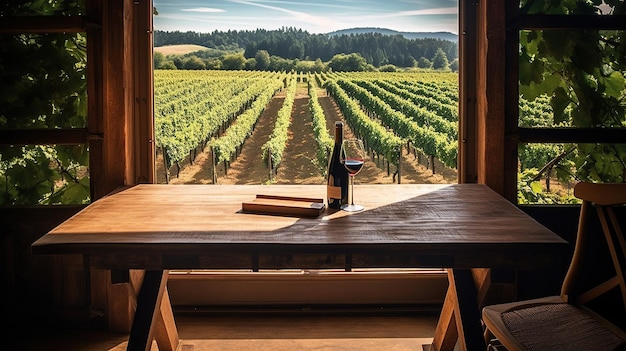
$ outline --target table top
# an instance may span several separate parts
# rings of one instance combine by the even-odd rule
[[[310,218],[242,213],[242,203],[253,200],[257,194],[325,198],[325,185],[166,185],[144,184],[124,189],[96,201],[33,243],[33,254],[90,254],[94,264],[109,268],[244,268],[251,265],[272,268],[303,268],[375,266],[472,268],[481,267],[518,267],[548,264],[565,247],[566,242],[486,186],[477,184],[399,185],[355,185],[355,202],[365,206],[366,210],[352,213],[328,209],[318,217]]]

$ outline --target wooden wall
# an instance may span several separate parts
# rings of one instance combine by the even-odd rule
[[[90,29],[89,44],[90,117],[89,124],[90,132],[104,138],[92,141],[90,148],[94,162],[92,168],[94,198],[102,196],[118,186],[153,181],[152,91],[151,86],[152,59],[141,55],[151,49],[151,1],[112,0],[88,0],[90,21],[102,26]],[[127,286],[111,287],[109,273],[87,271],[82,257],[34,257],[30,255],[30,243],[77,211],[80,207],[58,207],[44,209],[0,208],[0,224],[1,284],[8,297],[3,300],[3,307],[12,313],[2,314],[6,322],[14,326],[46,320],[53,311],[62,311],[66,317],[59,320],[101,323],[109,317],[111,301],[120,298],[109,295],[114,291],[118,294],[131,293]],[[461,50],[463,70],[460,81],[463,113],[463,138],[460,142],[462,182],[481,182],[507,196],[507,180],[516,170],[506,166],[505,88],[507,77],[503,63],[505,59],[505,2],[500,0],[473,1],[461,0],[459,5],[468,16],[461,19],[464,40]],[[567,210],[568,216],[558,218],[545,208],[528,209],[529,213],[542,218],[545,224],[567,239],[572,237],[572,228],[576,223],[576,216]],[[133,304],[130,296],[124,309]]]
[[[89,302],[86,272],[83,265],[83,259],[81,255],[61,257],[55,256],[32,256],[30,252],[31,243],[64,220],[78,211],[82,207],[72,206],[49,208],[0,208],[0,268],[0,285],[3,291],[1,318],[5,320],[3,324],[10,334],[37,326],[47,325],[84,323],[88,321],[88,311],[85,307]]]
[[[69,30],[87,33],[88,70],[87,74],[88,96],[88,137],[81,142],[89,143],[91,192],[93,201],[121,186],[154,181],[154,152],[152,122],[153,97],[152,92],[152,1],[114,0],[91,0],[86,2],[86,17],[77,21],[70,17],[49,17],[39,20],[31,18],[27,21],[7,19],[0,30],[7,33],[58,31],[59,25]],[[112,315],[111,301],[126,300],[122,309],[131,309],[133,302],[127,286],[112,286],[110,272],[89,270],[83,256],[52,257],[35,257],[30,254],[30,244],[58,224],[80,210],[80,206],[48,206],[36,208],[0,208],[0,283],[3,289],[3,325],[9,326],[9,332],[38,324],[50,323],[57,325],[67,323],[83,326],[107,324]],[[47,140],[38,140],[36,135],[26,143],[45,144]],[[123,331],[129,324],[127,317],[118,328]],[[56,143],[67,142],[57,138]]]

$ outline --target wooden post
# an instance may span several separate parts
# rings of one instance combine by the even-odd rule
[[[432,170],[432,174],[435,174],[435,159],[434,155],[430,155],[429,158],[429,162],[431,165]]]
[[[217,184],[217,180],[215,156],[214,148],[215,147],[211,146],[210,154],[211,158],[211,172],[213,183],[213,184]]]
[[[269,173],[269,177],[270,183],[273,179],[272,156],[272,151],[270,147],[268,150],[268,154],[267,158]]]
[[[397,184],[401,184],[401,163],[402,153],[402,149],[400,146],[398,149],[398,156],[397,167],[397,171],[398,177]],[[408,151],[408,147],[407,145],[407,149]]]
[[[165,176],[165,180],[166,184],[169,184],[169,180],[170,176],[169,171],[169,158],[167,154],[166,149],[163,147],[161,147],[161,149],[163,157],[164,172]]]

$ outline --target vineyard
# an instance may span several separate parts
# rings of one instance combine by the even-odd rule
[[[244,184],[279,183],[323,183],[328,155],[333,143],[331,133],[335,120],[342,120],[346,125],[346,137],[356,136],[363,139],[371,156],[366,169],[358,176],[363,183],[391,183],[456,182],[457,77],[455,73],[346,73],[296,74],[238,71],[155,71],[155,130],[157,146],[157,174],[159,182],[182,183],[240,183]],[[441,125],[447,126],[448,130],[435,131]]]
[[[456,182],[456,171],[458,136],[458,86],[456,73],[442,72],[358,72],[301,74],[252,71],[166,71],[156,70],[155,75],[155,130],[157,146],[157,175],[159,183],[255,184],[276,183],[324,183],[328,155],[333,145],[332,133],[336,119],[345,121],[346,137],[358,137],[363,140],[370,156],[365,168],[357,177],[357,182],[370,183],[427,183]],[[557,147],[534,146],[522,146],[520,164],[525,168],[540,168],[563,151]],[[520,116],[524,124],[540,125],[551,119],[551,109],[546,99],[520,104]]]

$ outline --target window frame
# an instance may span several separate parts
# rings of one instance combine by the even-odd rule
[[[91,201],[101,198],[119,186],[154,182],[154,157],[152,112],[153,108],[152,75],[152,1],[114,0],[88,0],[85,5],[85,16],[32,16],[4,17],[0,25],[0,34],[82,32],[87,35],[87,85],[88,107],[87,127],[72,129],[38,129],[0,130],[0,145],[26,144],[45,145],[55,144],[62,145],[88,144],[89,152],[90,184]]]
[[[505,118],[507,139],[512,141],[506,145],[505,176],[508,180],[506,194],[517,194],[517,176],[518,148],[520,144],[533,143],[553,144],[564,143],[623,143],[626,138],[626,128],[589,128],[519,127],[519,32],[525,30],[626,30],[626,15],[566,15],[522,14],[519,8],[519,1],[507,2],[506,39],[506,71],[510,73],[506,79],[505,96]],[[509,200],[516,203],[516,197],[509,196]]]
[[[88,39],[88,128],[81,130],[42,130],[0,131],[0,144],[34,144],[89,143],[92,202],[119,187],[154,182],[152,47],[152,0],[86,0],[86,15],[81,17],[60,17],[4,18],[0,23],[0,34],[30,31],[86,31]],[[581,139],[590,135],[584,131],[566,131],[564,136],[558,136],[555,131],[527,131],[518,127],[518,31],[521,26],[579,26],[583,25],[596,29],[600,26],[626,23],[623,15],[604,23],[605,18],[589,21],[565,21],[517,15],[516,3],[502,0],[459,0],[459,183],[484,183],[514,203],[517,197],[517,148],[519,142],[536,141],[561,141],[565,138]],[[72,286],[66,295],[78,295],[87,289],[91,295],[88,302],[93,309],[108,311],[109,322],[121,331],[131,317],[121,305],[119,313],[114,313],[107,299],[117,295],[128,294],[128,288],[110,281],[128,281],[128,276],[95,271],[75,281],[86,281],[85,286]],[[624,131],[604,132],[593,140],[625,140]],[[59,265],[65,273],[78,270],[64,263]],[[66,212],[53,216],[57,222],[70,214]],[[44,208],[45,214],[55,213],[54,209]],[[128,297],[128,306],[132,306],[132,298]],[[86,261],[81,267],[88,271]]]

